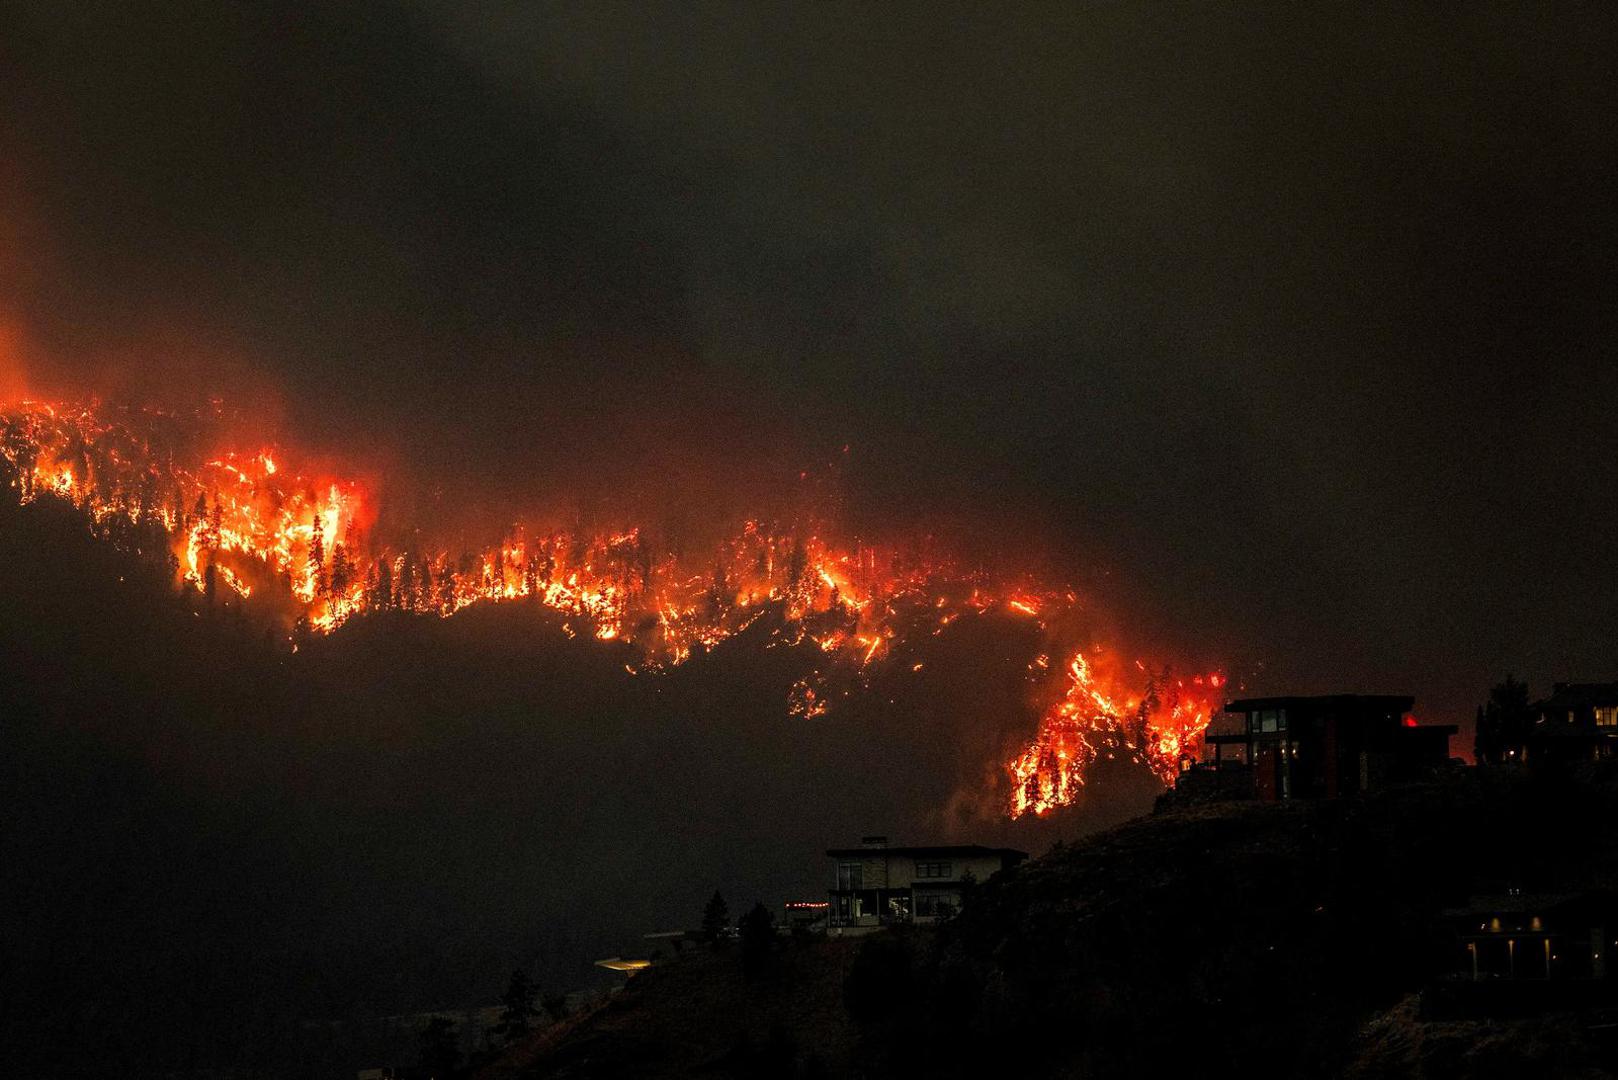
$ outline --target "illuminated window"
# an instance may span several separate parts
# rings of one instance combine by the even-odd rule
[[[1602,727],[1618,727],[1618,706],[1597,706],[1594,711],[1596,725]]]
[[[1264,710],[1250,713],[1250,730],[1254,732],[1269,733],[1286,730],[1285,710]]]

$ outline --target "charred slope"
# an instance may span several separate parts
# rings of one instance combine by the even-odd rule
[[[1566,887],[1618,879],[1618,843],[1564,826],[1570,820],[1608,820],[1618,805],[1615,777],[1551,778],[1467,773],[1438,784],[1388,793],[1365,801],[1291,807],[1224,806],[1146,818],[1054,851],[982,886],[966,914],[938,934],[871,938],[847,961],[840,985],[807,979],[774,984],[769,992],[799,995],[780,1015],[822,1015],[831,995],[841,999],[854,1034],[844,1057],[834,1027],[739,1025],[742,999],[711,1002],[709,1017],[694,1016],[687,975],[649,971],[616,1009],[585,1023],[528,1064],[528,1075],[606,1076],[631,1053],[639,1068],[671,1075],[700,1058],[714,1074],[746,1075],[746,1059],[714,1059],[713,1031],[727,1032],[736,1046],[796,1047],[795,1069],[835,1060],[864,1075],[1335,1076],[1357,1059],[1356,1039],[1366,1022],[1406,997],[1444,967],[1437,920],[1443,907],[1506,880]],[[744,983],[715,982],[749,999],[761,991]],[[832,1032],[829,1047],[816,1044],[816,1030]]]

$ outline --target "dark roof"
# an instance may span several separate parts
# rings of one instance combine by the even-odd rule
[[[1315,709],[1336,708],[1366,711],[1407,712],[1414,706],[1415,697],[1407,695],[1370,695],[1337,694],[1314,696],[1285,696],[1234,700],[1225,704],[1225,710],[1231,712],[1245,712],[1268,709]]]
[[[1545,914],[1568,908],[1591,906],[1610,906],[1618,902],[1618,895],[1605,886],[1587,889],[1556,892],[1491,894],[1471,896],[1465,906],[1445,909],[1444,914],[1449,917],[1468,916],[1472,917],[1505,914]]]
[[[826,853],[830,858],[877,855],[881,854],[908,857],[987,857],[996,856],[1006,859],[1021,860],[1029,857],[1026,852],[1008,848],[994,848],[981,845],[956,845],[952,846],[919,846],[907,847],[891,846],[879,847],[875,846],[863,847],[828,849]]]
[[[1618,705],[1618,682],[1603,683],[1577,683],[1555,684],[1552,695],[1529,706],[1532,711],[1572,710],[1599,705]]]
[[[1296,731],[1281,730],[1273,732],[1245,732],[1210,734],[1204,736],[1205,743],[1226,745],[1271,741],[1279,742],[1296,736]],[[1412,727],[1401,726],[1394,729],[1397,738],[1408,738],[1425,734],[1430,737],[1438,735],[1453,736],[1459,732],[1459,725],[1420,724]],[[1600,729],[1617,733],[1618,729]]]
[[[1502,914],[1530,914],[1552,910],[1573,900],[1583,898],[1581,893],[1507,893],[1471,897],[1465,906],[1444,909],[1445,916],[1484,916]]]

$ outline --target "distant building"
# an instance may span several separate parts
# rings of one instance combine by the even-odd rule
[[[861,847],[832,849],[826,854],[836,861],[835,887],[830,891],[829,924],[833,930],[873,927],[896,923],[932,923],[951,916],[961,908],[967,880],[981,881],[1028,858],[1027,853],[1007,848],[992,848],[978,845],[890,847],[884,836],[863,837]]]
[[[1523,759],[1532,762],[1594,760],[1618,755],[1618,683],[1555,683],[1551,696],[1530,705],[1531,725],[1524,739]]]
[[[1245,788],[1247,795],[1265,801],[1329,798],[1377,789],[1385,785],[1429,776],[1449,761],[1449,738],[1459,730],[1455,725],[1419,725],[1409,713],[1415,701],[1410,695],[1346,695],[1296,696],[1246,699],[1229,702],[1219,724],[1211,727],[1205,741],[1212,750],[1212,759],[1187,768],[1178,786],[1191,796],[1201,787],[1224,792]]]
[[[1607,891],[1556,893],[1527,893],[1514,889],[1503,894],[1473,897],[1466,906],[1447,910],[1443,913],[1455,939],[1454,972],[1473,982],[1501,980],[1606,980],[1609,972],[1609,950],[1618,946],[1611,936],[1618,933],[1618,897]]]

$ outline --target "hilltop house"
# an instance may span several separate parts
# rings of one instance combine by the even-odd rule
[[[1523,759],[1533,762],[1594,760],[1618,755],[1618,683],[1555,683],[1551,696],[1530,705],[1531,724],[1524,740]]]
[[[1415,701],[1410,695],[1289,696],[1229,701],[1220,722],[1205,737],[1214,757],[1186,770],[1178,786],[1193,794],[1200,788],[1230,790],[1233,775],[1246,783],[1248,796],[1267,801],[1326,798],[1373,790],[1388,784],[1427,776],[1449,760],[1449,739],[1458,729],[1453,725],[1418,725],[1409,712]]]
[[[968,880],[981,881],[1026,859],[1027,853],[1007,848],[992,848],[978,845],[890,847],[885,836],[867,836],[857,848],[829,849],[827,855],[836,861],[835,887],[830,891],[830,927],[834,931],[899,923],[934,923],[953,914],[961,907]]]

